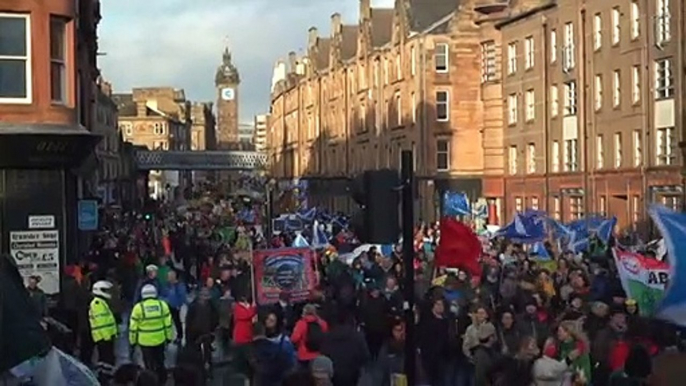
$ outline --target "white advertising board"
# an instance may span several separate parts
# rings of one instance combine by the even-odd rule
[[[14,260],[22,277],[26,280],[31,276],[35,275],[41,278],[39,286],[46,294],[54,294],[59,293],[60,286],[59,285],[60,261],[59,256],[59,230],[44,230],[42,231],[16,231],[10,232],[10,253]]]

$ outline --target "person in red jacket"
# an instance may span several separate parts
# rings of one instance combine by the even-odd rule
[[[321,354],[316,349],[316,352],[313,348],[321,345],[321,342],[308,342],[308,339],[312,339],[314,334],[308,334],[310,323],[317,323],[319,326],[322,334],[328,332],[328,324],[321,318],[317,314],[316,306],[312,304],[306,304],[303,310],[303,316],[295,325],[293,332],[290,339],[297,348],[297,357],[300,363],[304,368],[308,368],[310,362]],[[319,337],[315,339],[322,339]]]
[[[233,318],[234,325],[233,332],[233,341],[235,345],[236,367],[239,372],[251,377],[247,353],[253,338],[253,323],[257,313],[257,309],[254,303],[250,302],[247,296],[242,295],[237,298],[238,302],[234,305]]]

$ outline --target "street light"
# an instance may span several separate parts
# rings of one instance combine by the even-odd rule
[[[274,201],[274,192],[277,182],[274,178],[271,178],[266,185],[266,203],[267,235],[267,239],[270,243],[273,236],[273,223]]]

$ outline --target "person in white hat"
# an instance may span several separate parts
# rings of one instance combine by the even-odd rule
[[[129,340],[132,347],[140,346],[142,352],[145,368],[156,373],[160,384],[166,384],[167,374],[165,366],[165,349],[167,344],[171,342],[173,338],[172,317],[167,303],[159,299],[157,288],[151,284],[145,284],[140,291],[142,300],[133,307],[129,323]]]
[[[142,288],[146,285],[153,285],[159,294],[160,282],[158,277],[158,273],[159,269],[156,265],[150,264],[145,267],[146,276],[139,282],[136,291],[134,300],[137,304],[142,298],[141,293]]]
[[[115,340],[118,334],[118,326],[114,315],[110,308],[109,302],[112,298],[111,291],[113,287],[112,282],[102,280],[95,283],[92,288],[92,293],[94,296],[90,303],[89,310],[89,322],[92,338],[98,352],[97,374],[100,380],[103,384],[107,384],[113,375],[115,368]]]

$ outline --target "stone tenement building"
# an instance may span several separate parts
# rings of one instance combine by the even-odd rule
[[[675,0],[605,0],[601,1],[560,0],[556,2],[532,1],[535,8],[498,24],[503,43],[503,88],[505,129],[504,146],[506,150],[505,206],[510,213],[527,207],[545,210],[555,217],[567,220],[581,218],[586,212],[616,215],[621,228],[639,223],[645,218],[647,205],[658,202],[679,210],[683,203],[683,182],[679,171],[683,163],[678,144],[683,140],[684,99],[684,49],[683,26],[684,2]]]
[[[416,172],[419,178],[417,208],[420,219],[435,219],[438,214],[440,199],[444,190],[464,191],[473,199],[488,198],[495,222],[503,195],[502,101],[499,84],[499,34],[493,24],[507,16],[506,7],[500,1],[406,0],[396,2],[395,9],[371,8],[369,0],[361,0],[358,25],[343,25],[339,14],[332,15],[330,36],[321,37],[316,28],[310,28],[307,54],[300,58],[291,53],[287,63],[278,62],[275,69],[267,144],[273,175],[279,179],[307,179],[313,201],[337,210],[349,209],[344,179],[364,170],[387,167],[399,168],[401,150],[414,150]],[[489,72],[482,75],[482,45],[485,41],[485,63]]]
[[[400,149],[414,149],[418,179],[418,212],[421,219],[434,219],[444,189],[464,191],[473,199],[487,199],[490,222],[507,222],[518,209],[537,208],[566,221],[594,212],[617,216],[621,228],[641,221],[650,202],[660,202],[679,209],[684,194],[679,170],[682,162],[677,145],[682,139],[684,75],[675,69],[684,68],[683,3],[673,0],[491,0],[439,1],[401,0],[394,9],[370,8],[368,0],[361,0],[358,26],[341,25],[339,15],[333,15],[330,37],[321,37],[311,28],[307,54],[300,58],[292,54],[287,62],[277,62],[274,74],[268,147],[273,176],[281,180],[309,179],[311,194],[323,196],[319,203],[347,210],[343,179],[365,169],[399,166]]]
[[[215,118],[212,111],[213,107],[212,103],[193,102],[191,105],[191,150],[197,151],[208,150],[216,150],[215,123]]]

